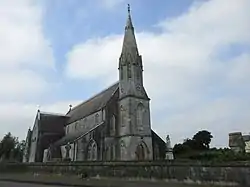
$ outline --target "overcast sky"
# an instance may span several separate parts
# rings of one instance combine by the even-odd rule
[[[38,104],[43,111],[66,113],[70,103],[74,106],[118,80],[118,58],[120,54],[127,13],[127,3],[131,4],[132,19],[136,30],[136,36],[140,52],[143,58],[144,70],[144,84],[151,101],[151,114],[152,128],[165,139],[166,134],[170,134],[173,143],[181,142],[186,138],[191,137],[199,130],[205,129],[211,131],[214,137],[213,146],[228,146],[228,133],[234,131],[241,131],[247,134],[250,130],[250,0],[129,0],[0,0],[0,130],[0,138],[9,131],[22,139],[26,137],[27,128],[33,126]]]

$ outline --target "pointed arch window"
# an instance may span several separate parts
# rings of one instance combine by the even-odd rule
[[[120,115],[121,121],[121,126],[124,127],[125,125],[125,110],[123,106],[121,105],[120,109],[120,113],[121,117]]]
[[[128,78],[131,78],[131,66],[130,62],[127,66],[128,70]]]
[[[111,134],[114,134],[116,130],[116,119],[115,115],[112,115],[112,116],[110,120],[110,126]]]
[[[121,160],[123,158],[126,152],[126,146],[124,141],[122,140],[120,143],[120,148]]]
[[[96,160],[97,160],[97,146],[96,142],[92,139],[89,144],[87,150],[87,160],[91,161]]]
[[[137,125],[138,131],[142,131],[143,130],[143,126],[145,115],[144,116],[145,112],[145,109],[142,103],[140,103],[137,107],[137,112],[136,110],[137,116]]]

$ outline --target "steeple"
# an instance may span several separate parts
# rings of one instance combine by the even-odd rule
[[[138,51],[137,44],[135,36],[134,29],[132,22],[131,14],[130,9],[130,5],[128,5],[128,15],[126,23],[124,36],[122,50],[121,55],[119,59],[119,76],[120,94],[120,98],[122,98],[128,96],[138,97],[148,99],[147,95],[143,87],[143,72],[142,59]]]
[[[134,28],[132,22],[130,6],[128,3],[128,15],[125,28],[125,32],[124,37],[122,49],[121,58],[126,61],[130,61],[132,63],[131,61],[136,61],[139,54],[138,50],[135,36],[134,32]],[[131,59],[125,59],[123,58],[128,58],[127,57]]]
[[[153,158],[152,137],[151,127],[150,120],[150,116],[149,99],[143,85],[143,80],[142,59],[138,51],[134,30],[131,16],[130,7],[128,4],[128,14],[126,23],[125,30],[121,55],[119,59],[119,99],[118,103],[119,105],[118,112],[119,116],[117,125],[119,130],[117,134],[119,138],[119,142],[121,147],[119,155],[121,160],[133,160],[144,159],[149,160]]]

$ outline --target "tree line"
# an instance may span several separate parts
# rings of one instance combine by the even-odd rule
[[[210,144],[212,140],[213,136],[212,136],[211,132],[210,132],[206,130],[203,130],[198,132],[190,139],[190,138],[185,139],[182,143],[177,144],[173,147],[173,151],[176,159],[184,159],[200,161],[214,161],[218,162],[237,161],[249,161],[250,159],[250,154],[243,152],[245,151],[237,153],[228,148],[210,148]]]
[[[0,143],[0,161],[6,161],[21,162],[22,160],[24,150],[25,146],[25,141],[23,140],[19,141],[18,137],[13,136],[9,131],[1,140]]]

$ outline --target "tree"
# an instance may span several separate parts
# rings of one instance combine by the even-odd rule
[[[173,150],[174,154],[178,154],[176,155],[180,154],[183,154],[189,151],[191,149],[189,147],[182,144],[175,144],[175,147],[174,145]]]
[[[12,136],[12,135],[10,132],[6,134],[0,142],[0,158],[5,160],[9,160],[13,159],[14,160],[20,161],[22,160],[22,156],[25,144],[25,142],[23,141],[19,142],[17,137]]]
[[[23,140],[19,142],[18,142],[13,150],[13,159],[17,160],[15,161],[19,161],[21,162],[23,157],[25,146],[25,141]]]
[[[195,151],[196,147],[196,142],[192,139],[185,139],[183,143],[183,145],[187,146],[191,149],[194,149]]]
[[[11,152],[15,147],[17,143],[17,139],[11,135],[10,131],[9,133],[6,134],[3,138],[0,143],[0,157],[2,157],[6,159],[9,159],[11,154]]]
[[[195,144],[196,149],[204,150],[208,150],[209,148],[209,144],[210,144],[213,137],[210,132],[206,131],[207,130],[203,130],[201,131],[200,131],[194,135],[192,139],[195,142],[196,146]]]
[[[205,130],[204,130],[197,132],[193,137],[192,139],[186,138],[182,144],[176,144],[173,149],[174,154],[178,157],[181,158],[186,158],[197,159],[199,160],[201,158],[209,158],[212,156],[206,154],[205,156],[201,155],[199,155],[205,151],[209,150],[209,145],[211,142],[212,137],[211,133]]]

